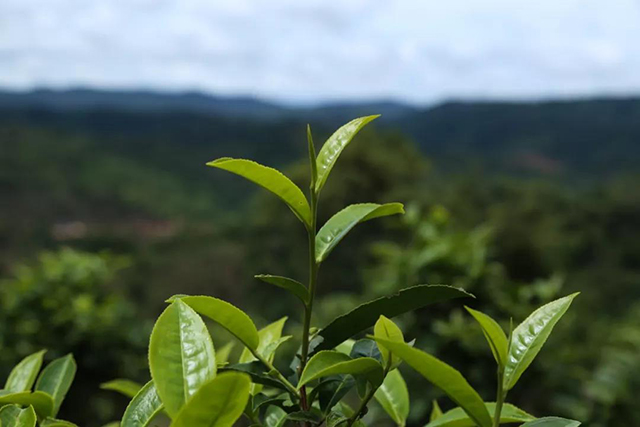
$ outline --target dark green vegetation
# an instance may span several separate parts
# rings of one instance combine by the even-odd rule
[[[466,304],[494,316],[508,332],[510,317],[517,322],[543,303],[578,290],[582,292],[543,351],[509,395],[509,401],[533,414],[554,414],[589,421],[588,426],[640,424],[635,396],[640,388],[640,316],[638,311],[640,270],[640,191],[638,187],[638,102],[632,100],[520,105],[445,105],[425,113],[413,111],[379,118],[376,129],[362,131],[359,142],[347,148],[322,195],[319,218],[321,224],[342,207],[351,203],[404,201],[407,215],[363,224],[349,236],[345,247],[337,247],[322,270],[313,324],[322,326],[359,303],[417,283],[446,283],[466,288],[478,298]],[[151,320],[164,308],[164,297],[175,293],[206,294],[226,298],[253,315],[260,326],[291,312],[296,297],[274,297],[270,286],[252,279],[252,272],[271,272],[306,282],[306,236],[287,209],[267,195],[248,196],[251,186],[199,166],[216,156],[252,157],[264,164],[282,167],[302,187],[309,168],[303,144],[304,124],[293,114],[266,120],[167,111],[53,111],[12,109],[0,112],[0,266],[4,289],[18,289],[14,266],[20,262],[37,277],[36,253],[68,246],[90,252],[106,250],[127,257],[131,265],[95,285],[109,294],[125,295],[138,307],[137,318]],[[474,324],[459,304],[444,303],[397,318],[408,338],[417,338],[417,345],[460,369],[483,397],[495,395],[494,362]],[[144,357],[134,363],[111,359],[98,374],[77,354],[80,369],[91,373],[81,380],[96,384],[116,375],[145,380]],[[412,397],[410,425],[423,425],[439,392],[405,370]],[[62,414],[85,427],[121,415],[106,392],[95,394],[92,416]],[[61,354],[79,349],[33,341],[28,348],[4,343],[6,332],[2,332],[4,372],[33,350],[46,347]],[[340,117],[313,113],[308,114],[321,142]],[[141,331],[128,339],[144,348],[148,335]],[[299,331],[301,319],[290,317],[287,330]],[[282,344],[283,356],[296,350],[290,342]],[[43,286],[61,287],[60,281],[45,280]],[[446,399],[439,399],[445,411],[452,406]]]

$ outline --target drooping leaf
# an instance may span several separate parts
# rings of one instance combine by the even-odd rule
[[[556,417],[546,417],[525,423],[520,427],[577,427],[581,425],[581,422],[573,420]]]
[[[72,355],[68,354],[49,363],[42,372],[36,384],[36,390],[49,394],[53,398],[54,406],[51,417],[55,417],[58,413],[61,405],[66,395],[70,388],[76,373],[77,367],[76,363]]]
[[[432,410],[430,414],[430,422],[434,421],[439,418],[443,415],[443,412],[440,407],[436,399],[435,401],[435,398],[432,402]]]
[[[274,285],[287,290],[296,296],[305,304],[307,304],[309,299],[309,293],[306,287],[301,283],[292,279],[280,276],[268,275],[256,275],[255,278],[267,283]]]
[[[54,406],[54,401],[49,395],[40,391],[33,392],[24,392],[7,394],[0,396],[0,406],[14,404],[26,407],[28,406],[32,406],[39,418],[45,418],[51,416]]]
[[[219,369],[219,372],[240,372],[249,375],[253,383],[272,387],[287,391],[286,386],[274,378],[270,376],[266,368],[261,362],[253,361],[254,362],[235,364],[227,365]]]
[[[19,392],[30,391],[35,382],[43,362],[43,357],[47,350],[42,350],[26,357],[14,367],[10,373],[5,385],[4,389],[10,392]]]
[[[373,115],[355,119],[344,125],[331,135],[324,144],[319,153],[316,160],[317,166],[317,177],[315,190],[318,194],[323,187],[329,175],[339,156],[355,135],[367,124],[378,117],[380,115]]]
[[[404,337],[402,332],[395,323],[383,315],[381,315],[374,327],[374,336],[385,339],[404,343]],[[400,360],[397,356],[393,355],[383,346],[378,346],[385,366],[399,366]]]
[[[323,351],[316,354],[309,360],[302,373],[298,385],[299,388],[313,380],[327,376],[343,374],[358,375],[364,375],[376,387],[382,382],[383,370],[379,362],[371,358],[365,358],[352,359],[348,356],[342,353],[335,351]]]
[[[374,395],[375,398],[385,411],[395,422],[399,426],[405,426],[409,413],[409,393],[405,382],[398,369],[388,372],[383,382]]]
[[[36,413],[33,408],[34,407],[21,408],[17,405],[8,405],[0,408],[0,426],[5,427],[36,427],[37,417]]]
[[[455,298],[466,297],[472,297],[472,295],[458,288],[442,285],[418,285],[404,289],[393,295],[379,298],[361,305],[349,312],[337,318],[319,332],[315,339],[320,341],[315,350],[320,351],[334,348],[349,338],[373,326],[381,314],[391,319],[401,314],[421,308],[431,304]]]
[[[491,427],[492,423],[491,417],[479,395],[459,372],[447,364],[434,357],[407,344],[379,338],[375,338],[377,342],[381,344],[418,372],[425,378],[443,391],[466,412],[471,419],[480,427]]]
[[[473,427],[476,425],[461,408],[455,408],[447,412],[432,420],[426,427]],[[503,406],[500,419],[500,424],[522,423],[536,419],[535,417],[518,408],[506,402]],[[488,413],[495,414],[495,402],[489,402],[485,403]]]
[[[149,364],[152,378],[158,394],[161,398],[167,412],[172,418],[176,416],[185,403],[194,395],[201,386],[215,377],[216,373],[215,355],[212,341],[205,324],[198,314],[188,305],[179,298],[167,307],[157,320],[151,335],[149,350]]]
[[[322,419],[322,415],[312,409],[313,410],[307,411],[298,411],[287,414],[286,419],[287,420],[295,423],[296,422],[309,423],[313,425],[319,424]]]
[[[178,298],[195,310],[198,313],[210,319],[219,324],[242,342],[246,346],[254,350],[258,348],[259,340],[258,332],[256,326],[247,314],[233,305],[223,300],[208,296],[176,296],[167,300],[170,302]]]
[[[251,383],[248,375],[235,372],[224,372],[205,384],[195,393],[178,414],[171,427],[232,427],[237,419],[241,416],[249,398],[249,390]]]
[[[474,317],[481,327],[483,334],[488,342],[494,357],[499,366],[504,367],[507,361],[508,344],[508,340],[503,330],[497,322],[489,316],[481,312],[477,311],[465,306],[466,310]]]
[[[106,390],[114,391],[119,393],[132,399],[140,390],[143,386],[136,382],[126,379],[115,379],[108,382],[100,384],[100,388]]]
[[[234,173],[247,179],[255,183],[276,195],[287,204],[297,217],[308,227],[311,223],[311,211],[307,200],[302,191],[288,178],[276,169],[265,166],[250,160],[229,158],[221,158],[207,163],[207,165]]]
[[[359,204],[351,205],[338,212],[325,223],[319,231],[316,237],[315,245],[316,251],[316,261],[319,263],[325,260],[329,254],[346,235],[353,228],[358,224],[374,218],[404,213],[403,205],[400,203],[390,203],[382,205],[370,203]]]
[[[528,318],[515,328],[512,334],[510,346],[504,372],[504,386],[505,390],[510,390],[515,385],[522,374],[532,362],[543,346],[556,324],[568,309],[572,301],[579,293],[575,293],[566,297],[558,299],[539,308],[532,313]]]
[[[127,407],[123,416],[121,423],[121,427],[147,427],[151,422],[155,416],[161,412],[163,408],[163,404],[158,394],[153,381],[150,381],[135,395]]]
[[[285,402],[289,401],[289,395],[283,394],[276,396],[270,396],[263,393],[260,393],[251,397],[251,407],[255,414],[260,408],[270,405],[284,406]]]
[[[40,423],[40,427],[78,427],[77,425],[71,422],[63,420],[61,420],[53,418],[47,418]]]

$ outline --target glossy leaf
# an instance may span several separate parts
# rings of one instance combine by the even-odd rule
[[[556,300],[541,307],[535,311],[523,322],[515,328],[512,334],[510,346],[504,372],[504,386],[505,390],[510,390],[515,385],[522,374],[532,362],[543,346],[556,324],[568,309],[572,301],[579,293],[575,293],[566,297]]]
[[[381,315],[374,327],[374,336],[380,338],[386,339],[391,341],[404,342],[404,337],[402,332],[395,323],[383,315]],[[391,354],[384,346],[378,345],[385,366],[398,366],[401,360],[396,356]]]
[[[489,344],[493,355],[498,365],[504,367],[507,361],[508,344],[508,340],[503,330],[497,322],[489,316],[481,312],[477,311],[465,306],[466,310],[474,317],[479,324],[486,339]]]
[[[298,297],[304,304],[307,304],[309,299],[309,293],[306,287],[301,283],[295,280],[288,278],[280,276],[268,275],[256,275],[255,278],[267,283],[277,286],[286,290],[290,292],[294,295]]]
[[[44,418],[49,417],[52,413],[54,406],[54,401],[48,394],[38,391],[34,392],[24,392],[7,394],[0,396],[0,406],[14,404],[27,407],[28,406],[32,406],[39,418]]]
[[[436,399],[435,401],[435,398],[432,402],[432,409],[430,415],[430,422],[434,421],[441,417],[443,414],[443,412],[440,407]]]
[[[316,255],[316,261],[319,263],[325,260],[329,254],[348,233],[353,228],[358,224],[374,218],[404,213],[403,205],[400,203],[390,203],[382,205],[370,203],[359,204],[351,205],[338,212],[325,223],[319,231],[316,237],[315,245]]]
[[[249,316],[243,311],[231,304],[223,300],[208,296],[175,296],[167,301],[171,301],[178,298],[195,310],[198,313],[210,319],[219,324],[242,342],[246,346],[254,350],[258,348],[259,338],[257,328]]]
[[[10,373],[5,385],[4,389],[10,392],[19,392],[30,391],[35,382],[43,362],[43,357],[47,350],[43,350],[26,357],[14,367]]]
[[[232,372],[226,372],[221,374],[201,387],[186,404],[178,414],[171,427],[232,427],[237,419],[242,415],[249,398],[249,390],[251,383],[248,375]]]
[[[395,422],[399,426],[405,426],[409,413],[409,393],[405,381],[397,368],[387,374],[382,384],[374,394],[375,398],[385,411]]]
[[[383,370],[379,362],[374,359],[365,357],[364,358],[352,359],[348,356],[342,353],[335,351],[323,351],[314,355],[308,362],[301,375],[298,385],[299,388],[313,380],[332,375],[346,374],[355,375],[364,375],[374,386],[378,386],[382,382]]]
[[[149,364],[152,378],[158,393],[161,398],[167,412],[171,417],[175,417],[182,407],[197,391],[204,384],[211,380],[216,374],[215,354],[211,338],[206,327],[199,315],[186,303],[179,299],[168,306],[158,319],[152,331],[149,349]]]
[[[23,409],[16,405],[8,405],[0,408],[0,425],[3,427],[35,427],[37,420],[36,412],[34,410],[31,406]]]
[[[556,417],[546,417],[525,423],[520,427],[577,427],[581,425],[581,422],[573,420]]]
[[[292,181],[276,169],[265,166],[250,160],[229,158],[221,158],[210,162],[206,165],[234,173],[247,179],[255,183],[276,195],[287,204],[298,218],[308,227],[311,223],[311,211],[307,200],[304,194]]]
[[[73,356],[71,354],[57,359],[48,364],[42,372],[36,384],[36,390],[46,393],[52,397],[54,402],[54,406],[51,418],[56,416],[65,397],[70,388],[77,371],[77,366]]]
[[[40,427],[78,427],[77,425],[71,422],[63,420],[61,420],[53,418],[47,418],[40,423]]]
[[[461,408],[455,408],[449,411],[448,411],[429,423],[426,427],[473,427],[476,425]],[[535,417],[518,408],[513,405],[506,403],[503,406],[499,424],[523,423],[528,421],[535,420]],[[491,414],[495,414],[495,402],[485,404],[488,412]]]
[[[374,339],[384,346],[432,383],[443,391],[466,412],[471,419],[480,427],[491,427],[492,423],[491,417],[479,395],[459,372],[447,364],[434,357],[407,344],[378,338]]]
[[[121,427],[144,427],[148,426],[155,416],[163,410],[163,404],[158,394],[153,381],[150,381],[136,394],[127,407],[123,416],[121,423]]]
[[[138,393],[143,386],[136,382],[126,379],[115,379],[108,382],[100,384],[100,389],[115,391],[125,396],[132,398]]]
[[[435,303],[461,297],[472,297],[472,295],[458,288],[442,285],[418,285],[404,289],[393,295],[379,298],[361,305],[349,312],[337,318],[319,332],[315,339],[320,341],[315,351],[325,350],[334,348],[349,338],[373,326],[381,315],[391,318]]]
[[[317,168],[317,177],[315,189],[316,193],[320,192],[326,182],[329,175],[339,156],[355,135],[367,124],[378,117],[380,115],[373,115],[355,119],[344,125],[331,135],[324,144],[319,153],[316,160]]]

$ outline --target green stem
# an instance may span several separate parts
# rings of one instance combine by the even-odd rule
[[[506,392],[503,387],[504,375],[504,369],[499,368],[497,377],[498,381],[496,401],[496,405],[494,414],[493,419],[493,427],[500,427],[500,422],[501,414],[504,402],[506,398]]]

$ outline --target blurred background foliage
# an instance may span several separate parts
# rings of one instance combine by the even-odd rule
[[[208,294],[227,299],[255,316],[259,327],[288,315],[287,334],[301,327],[295,299],[252,278],[254,274],[270,273],[306,281],[306,236],[301,226],[282,203],[246,183],[204,167],[204,162],[223,155],[248,157],[282,168],[304,189],[308,169],[304,152],[304,124],[295,120],[245,122],[180,114],[154,116],[140,113],[95,112],[81,120],[76,113],[29,112],[0,115],[0,267],[0,371],[5,374],[22,356],[41,348],[50,348],[50,356],[73,352],[79,363],[79,374],[62,416],[89,427],[119,418],[125,400],[99,390],[99,382],[120,376],[144,382],[149,377],[144,367],[149,328],[170,294]],[[470,113],[451,107],[431,117],[440,133],[429,133],[427,140],[442,141],[432,146],[415,137],[428,123],[422,120],[365,130],[345,152],[321,195],[321,223],[348,203],[404,201],[407,215],[362,224],[334,251],[322,269],[315,325],[320,326],[360,303],[417,283],[443,283],[465,288],[477,297],[463,302],[496,317],[506,329],[524,319],[538,305],[578,290],[582,293],[509,400],[536,415],[555,414],[588,421],[587,426],[640,425],[637,397],[640,383],[640,177],[634,169],[609,165],[593,173],[598,163],[589,153],[584,175],[568,161],[562,173],[496,167],[514,148],[496,128],[486,129]],[[459,368],[488,400],[494,395],[495,365],[479,330],[458,301],[421,310],[398,319],[408,339]],[[447,410],[453,405],[437,391],[405,369],[412,392],[412,425],[424,425],[433,397]],[[443,143],[472,137],[494,131],[499,144],[481,153]],[[469,135],[444,125],[446,111],[466,117]],[[333,121],[314,126],[317,146],[327,136]],[[519,145],[543,150],[549,140],[539,144],[525,135]],[[291,355],[295,345],[284,347]]]

